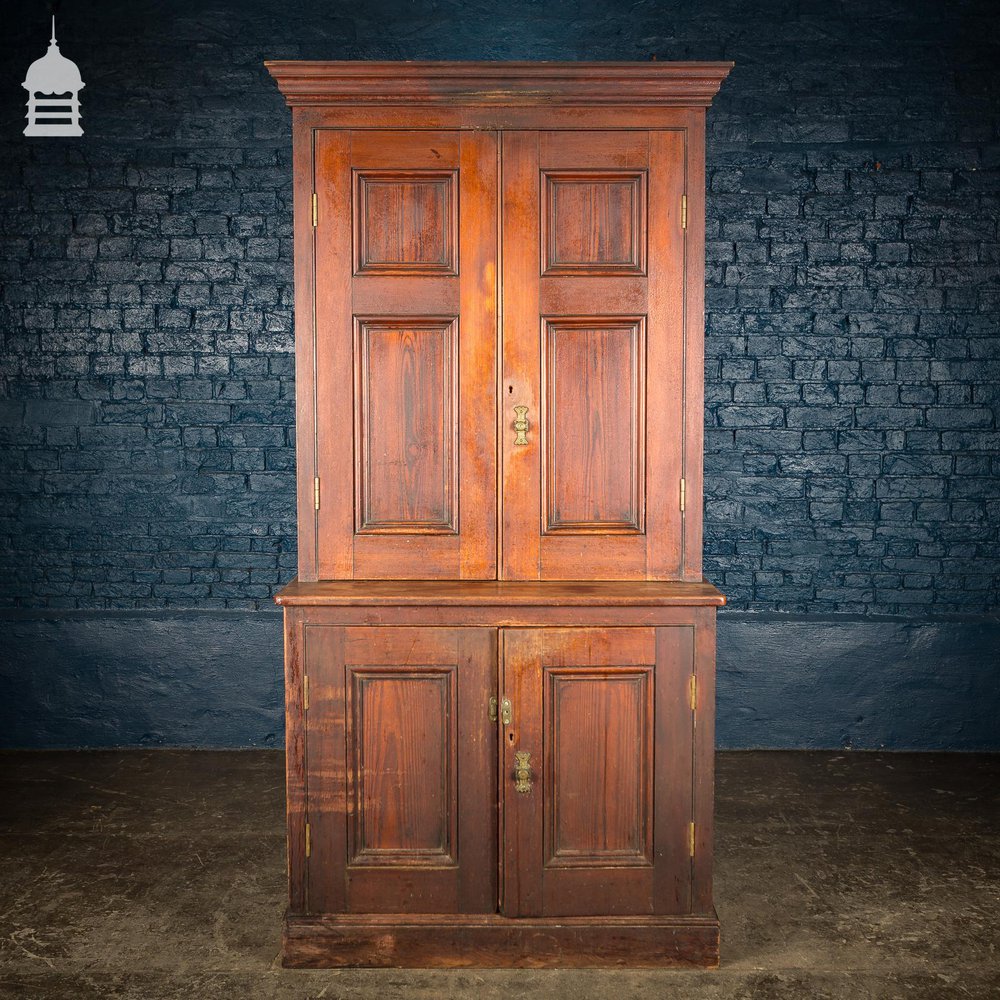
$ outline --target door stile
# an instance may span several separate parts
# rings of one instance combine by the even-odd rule
[[[323,224],[313,226],[315,273],[314,315],[316,408],[315,419],[315,468],[313,474],[321,482],[325,472],[329,487],[320,493],[320,510],[313,499],[316,538],[318,579],[351,578],[354,574],[353,534],[354,530],[353,488],[333,488],[333,469],[346,478],[354,467],[352,432],[353,418],[352,382],[353,360],[352,315],[351,240],[351,132],[324,129],[315,131],[315,168],[316,216]],[[310,483],[311,500],[315,491]]]
[[[649,229],[647,374],[651,404],[647,409],[647,477],[650,487],[647,494],[647,577],[679,579],[683,577],[683,525],[694,502],[681,511],[680,483],[684,475],[684,402],[686,389],[685,322],[686,283],[684,257],[688,230],[683,227],[682,200],[685,194],[685,133],[681,131],[650,132],[649,183],[650,212]],[[693,498],[702,495],[686,482],[685,493]]]
[[[511,722],[501,728],[502,752],[501,784],[504,803],[504,884],[503,913],[508,916],[542,916],[543,898],[540,865],[542,854],[542,810],[539,804],[544,793],[544,782],[541,711],[541,670],[534,641],[544,639],[546,632],[538,630],[506,630],[504,649],[504,688],[511,707]],[[530,753],[534,778],[531,792],[515,792],[514,780],[518,753]]]
[[[500,559],[500,579],[538,579],[540,575],[540,463],[538,373],[539,364],[538,317],[539,280],[538,257],[538,132],[506,131],[501,132],[503,183],[500,199],[502,206],[503,279],[503,310],[500,401],[500,447],[503,489],[501,513],[503,546]],[[527,428],[522,438],[515,432],[515,406],[524,406]]]

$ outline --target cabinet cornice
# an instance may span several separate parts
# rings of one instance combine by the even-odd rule
[[[590,62],[568,63],[524,62],[437,62],[293,61],[277,60],[264,63],[290,106],[315,105],[386,105],[472,107],[535,107],[557,102],[565,106],[632,106],[708,107],[734,64],[729,62]]]

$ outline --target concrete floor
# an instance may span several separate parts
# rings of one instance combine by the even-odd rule
[[[719,757],[716,900],[723,926],[723,965],[717,972],[635,971],[384,971],[294,972],[281,969],[276,960],[284,895],[282,755],[275,752],[107,751],[0,753],[0,997],[36,1000],[106,997],[152,1000],[367,998],[430,1000],[453,996],[513,998],[740,1000],[1000,998],[1000,756],[833,753],[728,753]]]

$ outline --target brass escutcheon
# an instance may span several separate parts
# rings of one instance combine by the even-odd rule
[[[514,773],[515,781],[515,789],[518,793],[525,794],[530,792],[532,785],[532,773],[530,765],[530,752],[515,752],[515,769]]]
[[[529,423],[526,417],[528,410],[527,406],[518,405],[513,407],[516,418],[513,425],[516,432],[514,445],[528,445],[526,434],[529,428]]]

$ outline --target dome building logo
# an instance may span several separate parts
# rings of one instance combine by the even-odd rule
[[[61,55],[55,36],[55,16],[52,20],[52,34],[48,50],[44,56],[31,64],[22,86],[28,91],[27,116],[28,123],[23,134],[29,136],[81,136],[79,92],[85,85],[75,63]]]

